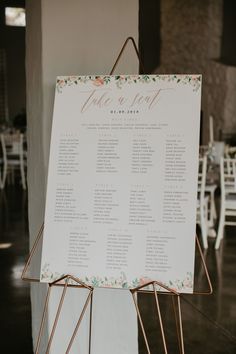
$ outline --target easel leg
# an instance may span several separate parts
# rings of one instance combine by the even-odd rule
[[[143,323],[139,309],[137,301],[136,296],[137,293],[133,292],[131,292],[135,306],[139,321],[142,331],[146,347],[147,351],[148,354],[151,354],[147,338],[144,327]]]
[[[36,347],[35,352],[35,354],[38,354],[39,352],[39,348],[42,336],[42,332],[44,327],[46,316],[48,306],[51,290],[51,286],[50,283],[48,288],[45,302],[44,307],[42,318],[40,326],[39,334],[38,335]]]
[[[181,305],[180,302],[180,296],[177,297],[178,307],[179,322],[180,332],[181,346],[182,350],[182,354],[184,354],[185,353],[184,346],[183,328],[182,323]]]
[[[156,307],[158,315],[160,325],[161,333],[163,344],[165,354],[168,354],[166,342],[164,330],[163,325],[161,313],[160,308],[158,297],[154,284],[153,286],[154,293],[155,299]]]
[[[57,325],[58,321],[61,311],[62,307],[65,297],[67,289],[69,279],[67,278],[65,281],[65,283],[61,298],[59,304],[56,315],[53,326],[49,339],[46,351],[46,354],[49,354],[50,349],[53,338]]]
[[[172,296],[172,302],[174,314],[175,320],[176,329],[178,342],[179,352],[181,354],[181,345],[180,334],[178,320],[178,315],[176,310],[175,297],[176,296]]]
[[[68,346],[66,350],[65,354],[68,354],[70,350],[77,333],[78,330],[84,316],[85,312],[87,308],[93,292],[93,290],[90,290],[85,303],[81,313],[78,321],[75,328],[71,338]],[[90,350],[90,337],[89,339],[89,352]],[[91,326],[91,323],[90,324]],[[89,334],[90,336],[90,333]]]
[[[93,291],[91,295],[90,306],[90,316],[89,331],[89,354],[91,354],[91,346],[92,342],[91,344],[92,336],[92,322],[93,306]]]
[[[183,336],[182,317],[181,313],[180,296],[172,296],[172,300],[174,312],[175,318],[176,328],[178,341],[179,351],[180,354],[185,354],[184,343]],[[177,307],[176,304],[176,298],[177,300]]]

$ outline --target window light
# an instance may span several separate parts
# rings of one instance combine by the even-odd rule
[[[11,26],[17,26],[24,27],[26,23],[25,14],[25,10],[24,8],[6,7],[5,10],[5,21],[6,25]]]

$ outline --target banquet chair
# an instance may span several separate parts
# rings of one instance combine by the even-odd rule
[[[15,171],[18,169],[20,172],[22,188],[25,190],[26,189],[25,166],[26,166],[23,145],[23,134],[19,133],[12,134],[1,134],[1,141],[3,161],[3,169],[2,176],[1,189],[4,189],[7,179],[14,183],[15,177]]]
[[[214,143],[212,147],[213,148],[214,162],[216,165],[220,165],[220,161],[223,156],[224,158],[225,150],[225,143],[222,141],[214,141]]]
[[[208,145],[201,145],[199,149],[199,157],[202,158],[206,156],[207,161],[206,174],[205,195],[209,195],[208,216],[208,232],[209,236],[216,236],[215,230],[213,229],[217,216],[215,200],[215,192],[217,188],[217,185],[214,180],[216,179],[212,177],[212,172],[215,173],[212,169],[212,165],[211,165],[213,162],[211,157],[211,151],[212,147]],[[209,160],[210,164],[207,164]]]
[[[236,156],[236,146],[234,146],[226,145],[225,148],[225,157],[228,158],[235,158]]]
[[[209,146],[207,145],[200,145],[199,148],[199,157],[201,158],[208,154],[209,148]]]
[[[221,190],[221,201],[220,216],[217,236],[215,245],[215,249],[219,248],[221,240],[223,239],[224,229],[225,225],[232,225],[236,226],[236,159],[228,158],[221,158],[220,165]]]
[[[199,158],[199,162],[198,181],[198,188],[197,209],[197,224],[200,226],[203,245],[203,246],[206,250],[208,247],[207,234],[208,236],[208,196],[205,195],[206,178],[207,164],[207,158],[205,155],[203,158]]]
[[[211,159],[207,159],[207,166],[205,191],[205,195],[209,195],[208,210],[208,236],[215,237],[216,237],[216,232],[214,228],[217,217],[215,198],[215,193],[218,186],[218,171],[217,164],[214,163]]]

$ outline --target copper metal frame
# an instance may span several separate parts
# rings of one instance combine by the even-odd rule
[[[139,51],[137,46],[133,37],[128,37],[125,41],[117,58],[110,72],[110,75],[113,75],[114,72],[121,57],[126,47],[130,40],[133,45],[134,49],[138,59],[140,67],[141,68],[143,73],[145,72],[144,68]]]
[[[39,350],[45,324],[46,316],[52,288],[58,286],[63,287],[62,294],[57,308],[55,317],[52,329],[50,333],[46,351],[46,354],[49,354],[54,335],[57,327],[58,322],[65,298],[68,287],[74,287],[82,289],[87,289],[89,292],[72,335],[67,348],[65,354],[69,353],[72,346],[75,338],[88,306],[90,301],[90,309],[89,332],[89,354],[91,351],[91,339],[92,317],[92,311],[93,287],[89,286],[84,283],[79,279],[71,275],[65,275],[60,278],[48,284],[48,287],[41,321],[35,349],[35,354],[39,354]],[[44,228],[44,224],[42,224],[30,252],[22,273],[21,278],[22,280],[32,282],[40,282],[40,279],[31,277],[27,277],[26,274],[30,266],[33,257],[35,253],[40,240],[42,237]]]
[[[41,226],[31,249],[28,257],[22,272],[21,279],[25,281],[34,282],[40,282],[40,279],[29,277],[28,278],[26,274],[28,269],[31,263],[31,261],[34,255],[40,240],[43,234],[44,226],[44,222]]]
[[[87,308],[92,296],[93,288],[88,286],[83,283],[78,279],[70,275],[65,275],[59,279],[49,284],[43,312],[35,351],[35,354],[38,354],[43,333],[43,330],[45,326],[45,322],[52,286],[62,286],[63,288],[62,294],[59,302],[54,321],[50,334],[46,350],[46,354],[49,354],[54,335],[56,330],[60,315],[66,295],[67,289],[70,285],[76,287],[82,288],[86,288],[89,292],[79,317],[72,335],[70,338],[65,354],[69,353],[77,333]],[[71,280],[74,284],[69,284]],[[75,282],[78,285],[74,285]],[[90,331],[89,334],[90,337]]]
[[[140,311],[137,300],[137,293],[148,293],[154,295],[157,314],[160,326],[164,353],[168,354],[167,344],[161,313],[158,296],[161,295],[167,295],[171,296],[175,319],[179,350],[179,354],[185,354],[184,347],[184,340],[182,320],[181,310],[180,295],[175,289],[172,289],[157,281],[152,281],[136,288],[130,289],[141,328],[148,354],[151,354],[150,349]],[[55,318],[48,342],[46,352],[46,354],[49,354],[51,346],[63,305],[68,287],[73,287],[87,289],[88,291],[88,295],[85,302],[74,330],[66,350],[66,354],[69,353],[90,301],[89,344],[89,354],[91,351],[91,339],[92,317],[93,287],[86,285],[77,278],[71,275],[66,275],[48,284],[48,288],[37,341],[35,354],[38,354],[46,318],[51,291],[52,287],[57,286],[62,286],[63,288],[62,294],[57,309]],[[44,228],[44,224],[42,224],[29,255],[23,270],[21,278],[25,281],[36,282],[40,282],[40,279],[29,277],[26,274],[43,233]],[[208,295],[212,294],[212,286],[202,250],[198,239],[196,235],[196,242],[206,277],[209,287],[208,291],[196,291],[191,295]],[[132,43],[139,61],[139,64],[143,72],[145,72],[138,49],[134,40],[132,37],[128,37],[125,42],[120,52],[110,73],[112,75],[129,41],[133,42]],[[153,290],[145,290],[146,286],[151,286]],[[156,286],[163,289],[163,291],[157,291]]]
[[[184,345],[183,325],[182,322],[180,295],[177,291],[157,281],[152,281],[136,288],[130,289],[139,321],[148,354],[151,354],[150,348],[147,337],[137,299],[137,293],[146,293],[154,295],[158,321],[160,325],[164,353],[168,354],[166,338],[161,313],[158,296],[161,295],[168,295],[172,297],[172,302],[176,327],[176,331],[178,340],[179,352],[181,354],[185,354]],[[89,290],[89,293],[86,300],[78,321],[69,342],[66,352],[68,354],[70,350],[89,303],[90,301],[90,313],[89,336],[89,354],[91,351],[91,339],[92,317],[92,302],[93,288],[85,284],[78,279],[70,275],[66,275],[53,282],[48,284],[48,288],[40,327],[37,341],[35,354],[39,354],[39,347],[43,333],[48,305],[52,287],[55,286],[60,286],[64,287],[57,310],[56,315],[49,339],[46,354],[49,354],[51,345],[57,326],[58,321],[66,293],[68,287],[72,287],[83,288]],[[29,267],[43,233],[44,225],[42,225],[33,245],[22,273],[22,280],[33,282],[40,282],[40,279],[25,276]],[[198,237],[196,235],[196,249],[199,251],[201,260],[208,284],[209,288],[205,291],[194,291],[192,295],[208,295],[212,294],[212,285]],[[146,286],[151,286],[153,290],[146,290]],[[163,289],[162,291],[156,289],[157,286]]]
[[[147,292],[154,295],[155,302],[155,306],[158,320],[160,325],[161,335],[163,345],[164,353],[168,354],[167,344],[166,339],[159,301],[159,295],[163,294],[172,296],[172,300],[174,312],[178,341],[179,349],[180,354],[184,354],[184,342],[182,320],[181,313],[180,298],[180,294],[176,290],[172,289],[161,283],[157,281],[153,281],[145,284],[134,289],[131,289],[130,291],[132,295],[140,325],[144,339],[147,351],[148,354],[151,354],[150,348],[147,337],[142,318],[137,299],[137,294],[141,292]],[[152,291],[143,290],[146,286],[152,287]],[[156,286],[163,289],[163,292],[157,291]],[[177,300],[177,310],[176,307],[176,298]]]
[[[198,236],[196,234],[196,248],[199,253],[201,261],[208,285],[208,290],[199,290],[195,291],[190,295],[210,295],[213,293],[213,289],[209,274],[206,263],[204,257],[204,256],[200,243]]]
[[[147,337],[137,299],[137,294],[144,293],[154,295],[156,311],[157,311],[157,316],[160,326],[164,353],[168,354],[168,349],[167,344],[161,313],[158,297],[161,295],[167,295],[171,296],[175,322],[179,353],[181,354],[185,354],[184,341],[183,327],[181,309],[181,295],[211,295],[213,291],[211,282],[209,274],[199,240],[196,234],[196,248],[200,254],[200,257],[205,274],[209,289],[206,290],[194,291],[190,294],[179,293],[174,289],[172,289],[157,281],[150,282],[131,290],[130,291],[132,295],[140,325],[142,333],[148,354],[151,354],[150,347]],[[149,290],[145,289],[147,286],[151,286],[153,290]],[[163,289],[163,291],[157,290],[156,289],[157,286]]]

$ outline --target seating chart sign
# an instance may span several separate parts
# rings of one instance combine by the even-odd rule
[[[157,280],[181,292],[189,293],[193,291],[197,189],[199,128],[200,120],[201,75],[125,75],[123,76],[70,76],[57,78],[52,130],[45,218],[45,226],[41,264],[41,282],[51,282],[66,274],[74,275],[82,281],[91,286],[130,289],[152,280]]]

